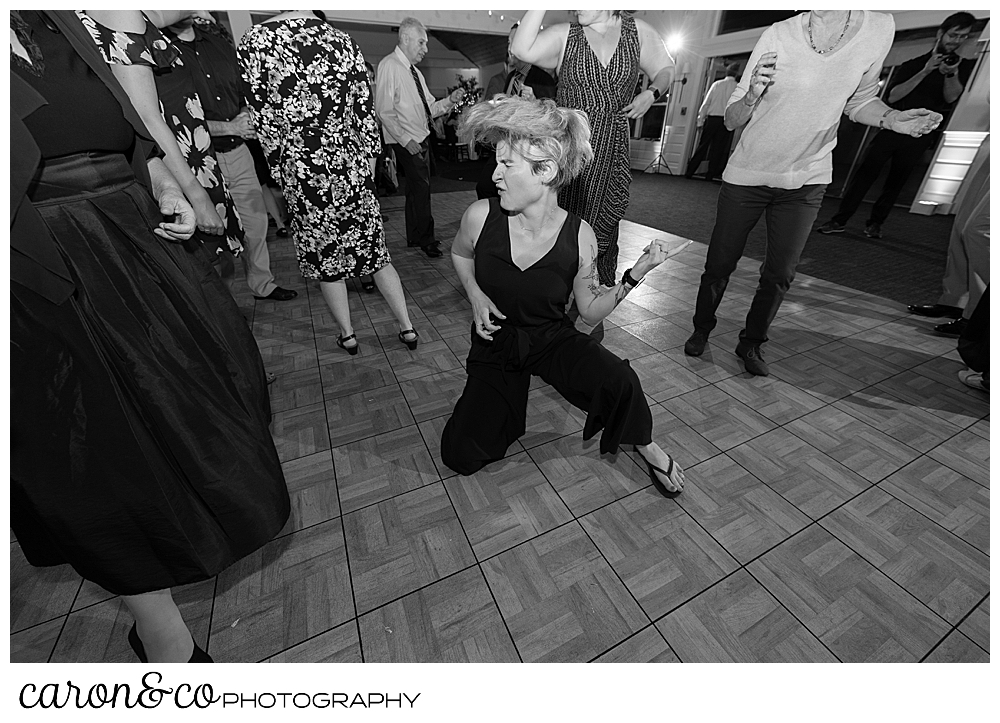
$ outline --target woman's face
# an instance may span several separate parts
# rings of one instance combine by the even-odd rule
[[[531,204],[543,198],[546,193],[554,192],[552,188],[542,183],[542,178],[533,172],[532,165],[521,153],[527,148],[523,142],[512,146],[504,140],[498,143],[496,152],[497,166],[492,178],[499,192],[501,207],[508,211],[519,212]]]

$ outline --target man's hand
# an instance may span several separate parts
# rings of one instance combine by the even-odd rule
[[[535,100],[536,98],[533,89],[527,85],[523,85],[521,89],[520,96],[522,99],[531,100]]]
[[[257,136],[248,113],[243,110],[229,122],[232,130],[231,135],[239,136],[244,139],[256,139]]]
[[[958,69],[961,63],[962,59],[959,57],[953,65],[947,65],[943,59],[938,67],[940,73],[947,76],[955,73]]]
[[[421,145],[411,138],[404,146],[408,152],[412,155],[416,155],[420,154],[421,150]]]
[[[194,211],[179,189],[167,188],[160,196],[158,200],[160,212],[166,217],[173,217],[173,222],[162,222],[154,229],[154,233],[169,241],[180,242],[189,239],[193,234],[196,228],[196,219]]]
[[[655,100],[654,91],[646,89],[634,97],[632,102],[622,108],[622,112],[625,113],[628,118],[632,119],[640,117],[647,112]]]
[[[925,75],[929,74],[934,71],[939,69],[943,59],[943,55],[937,52],[932,52],[923,69]]]
[[[454,104],[461,102],[465,96],[465,90],[460,87],[454,90],[449,96],[449,100]]]

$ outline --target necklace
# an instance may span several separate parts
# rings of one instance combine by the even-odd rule
[[[851,15],[851,11],[848,11],[847,19],[840,35],[834,43],[830,47],[823,50],[818,49],[815,44],[813,39],[812,20],[812,16],[810,12],[808,24],[808,37],[810,45],[814,51],[820,54],[824,54],[828,53],[836,48],[845,36],[849,26]]]
[[[541,223],[537,229],[533,229],[524,225],[521,219],[522,215],[518,213],[515,217],[522,231],[527,231],[533,236],[543,229],[551,216],[551,210],[546,212],[546,213]]]

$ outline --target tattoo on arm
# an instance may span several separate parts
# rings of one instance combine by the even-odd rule
[[[592,294],[595,300],[605,295],[613,292],[615,296],[614,306],[617,307],[625,298],[631,290],[631,287],[622,282],[614,287],[605,287],[600,284],[598,272],[596,266],[596,253],[592,248],[592,255],[590,267],[590,272],[584,277],[588,282],[588,288]]]

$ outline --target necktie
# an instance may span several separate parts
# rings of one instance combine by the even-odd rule
[[[428,129],[430,129],[432,125],[432,118],[420,80],[416,68],[412,65],[410,65],[410,73],[416,85],[421,102],[425,113]]]
[[[520,96],[524,85],[524,74],[520,70],[516,70],[511,73],[510,79],[508,83],[507,94],[513,96]]]

